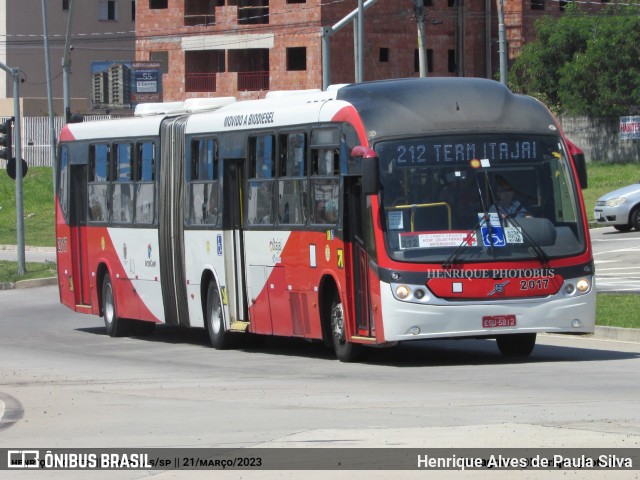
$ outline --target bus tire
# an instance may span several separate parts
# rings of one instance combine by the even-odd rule
[[[214,281],[210,281],[207,291],[206,316],[207,328],[212,346],[216,349],[226,349],[233,346],[234,335],[225,329],[224,320],[224,313],[218,289]]]
[[[330,313],[330,327],[334,351],[338,359],[342,362],[356,362],[364,359],[366,355],[365,347],[359,344],[355,344],[346,340],[346,333],[343,305],[337,293],[333,296]]]
[[[130,320],[119,317],[117,312],[116,301],[112,282],[109,273],[106,273],[102,285],[102,308],[106,331],[109,336],[114,337],[119,337],[124,336],[129,332]]]
[[[521,334],[515,334],[501,335],[496,338],[498,347],[502,355],[506,357],[528,357],[532,352],[535,346],[536,340],[536,333],[525,333]]]

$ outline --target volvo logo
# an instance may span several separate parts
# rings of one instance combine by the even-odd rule
[[[494,289],[490,292],[489,292],[487,296],[491,296],[495,294],[499,294],[504,293],[505,286],[509,283],[509,279],[501,283],[498,283],[494,285]]]

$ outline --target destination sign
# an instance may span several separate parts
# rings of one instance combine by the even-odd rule
[[[498,162],[517,162],[542,160],[544,152],[548,153],[559,149],[558,141],[554,138],[545,138],[541,137],[525,138],[519,136],[511,138],[498,138],[491,136],[478,136],[467,139],[460,137],[417,139],[409,139],[392,142],[385,142],[377,147],[380,158],[387,160],[397,167],[412,167],[430,165],[454,165],[467,164],[473,160],[487,160],[491,163]]]

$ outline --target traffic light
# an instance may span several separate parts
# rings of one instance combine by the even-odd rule
[[[0,158],[7,160],[13,159],[12,139],[13,125],[16,117],[10,117],[2,123],[0,123],[0,146],[4,148],[0,148]]]

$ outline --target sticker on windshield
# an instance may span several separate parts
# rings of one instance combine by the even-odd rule
[[[424,248],[453,247],[464,246],[478,246],[478,241],[475,233],[464,231],[458,232],[453,231],[449,232],[418,233],[403,233],[399,234],[400,250]]]
[[[520,243],[520,244],[524,243],[523,236],[520,228],[511,226],[505,226],[504,231],[505,229],[505,238],[507,243]]]
[[[389,211],[388,215],[389,230],[401,230],[404,228],[403,223],[403,212],[398,210],[396,211]]]
[[[488,247],[506,247],[506,241],[503,229],[500,223],[498,215],[495,211],[488,213],[478,213],[478,217],[480,226],[480,230],[483,246]]]
[[[481,233],[484,247],[488,247],[490,246],[497,247],[506,247],[506,241],[504,233],[502,227],[496,226],[488,225],[481,227]]]
[[[483,213],[478,213],[479,222],[481,226],[481,232],[484,246],[503,247],[509,244],[520,244],[524,243],[523,236],[520,228],[510,224],[508,220],[504,220],[501,226],[498,215],[495,211],[487,214]]]

